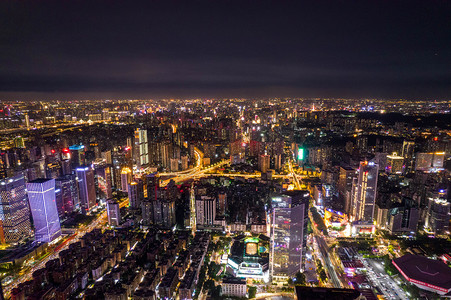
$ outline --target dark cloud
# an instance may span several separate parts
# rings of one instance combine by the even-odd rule
[[[349,0],[273,1],[119,1],[108,0],[66,1],[31,1],[1,1],[0,6],[0,98],[75,98],[82,97],[105,98],[199,97],[280,96],[357,97],[448,98],[451,90],[451,3],[447,1],[353,1]]]

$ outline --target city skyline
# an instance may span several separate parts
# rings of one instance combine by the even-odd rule
[[[91,300],[203,300],[258,299],[265,300],[368,299],[407,300],[438,299],[451,293],[451,1],[443,0],[256,0],[155,0],[151,1],[95,0],[3,0],[0,9],[0,300],[74,299]]]

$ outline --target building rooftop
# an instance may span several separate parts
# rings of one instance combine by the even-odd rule
[[[412,279],[420,281],[420,282],[436,286],[447,290],[451,289],[451,268],[439,260],[434,260],[423,256],[407,254],[399,258],[394,259],[393,262],[395,265],[407,279]]]

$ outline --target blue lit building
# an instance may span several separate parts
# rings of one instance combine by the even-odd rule
[[[55,179],[37,179],[27,183],[27,191],[35,229],[35,240],[39,242],[50,242],[62,235],[61,234],[61,230],[55,196]]]
[[[31,222],[30,217],[30,210],[27,201],[25,178],[23,174],[20,174],[13,177],[6,178],[0,181],[0,241],[3,245],[4,243],[13,244],[32,236]]]

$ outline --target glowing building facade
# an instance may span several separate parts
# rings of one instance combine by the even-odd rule
[[[2,244],[9,243],[17,243],[33,235],[32,233],[29,207],[27,201],[25,178],[23,174],[22,174],[7,178],[0,180],[0,240]]]
[[[61,229],[55,197],[55,179],[37,179],[26,184],[27,186],[28,197],[32,214],[35,231],[35,240],[39,242],[50,242],[61,236]]]
[[[307,235],[308,213],[310,193],[304,189],[300,191],[291,191],[272,198],[271,235],[271,271],[272,275],[291,276],[303,269],[303,265],[306,248]]]
[[[369,223],[373,222],[374,211],[375,205],[377,186],[378,172],[378,165],[372,162],[365,161],[360,163],[358,174],[358,179],[356,187],[354,191],[353,204],[353,214],[354,220],[358,221],[369,222]]]

